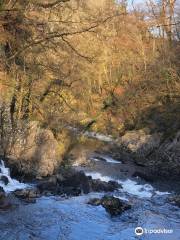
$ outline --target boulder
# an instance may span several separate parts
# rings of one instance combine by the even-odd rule
[[[48,180],[44,180],[42,181],[39,183],[38,183],[37,187],[39,190],[42,195],[44,192],[50,192],[56,194],[58,191],[58,185],[55,183]]]
[[[102,201],[102,205],[111,216],[116,216],[121,214],[126,210],[130,209],[131,207],[131,206],[123,202],[119,199],[111,196],[104,196],[101,201]]]
[[[23,130],[19,131],[14,142],[9,151],[8,157],[9,157],[8,161],[10,168],[16,170],[12,171],[18,175],[25,175],[35,177],[43,177],[54,174],[53,173],[59,166],[61,164],[65,148],[62,151],[62,146],[55,138],[51,130],[47,129],[44,129],[40,127],[38,122],[30,122],[29,124],[24,126]]]
[[[115,182],[114,181],[104,182],[98,179],[99,180],[94,180],[90,177],[86,176],[83,171],[76,171],[72,169],[65,169],[60,171],[62,172],[60,173],[52,176],[44,180],[42,180],[38,183],[37,187],[39,190],[41,194],[48,192],[54,194],[62,195],[65,194],[68,196],[77,196],[81,194],[82,193],[86,194],[93,191],[96,192],[110,192],[115,190],[122,186]]]
[[[4,191],[3,187],[0,186],[0,193],[4,193]]]
[[[64,180],[62,181],[58,181],[59,184],[65,187],[68,187],[79,188],[83,191],[82,192],[86,194],[90,192],[90,188],[89,179],[84,173],[85,172],[80,171],[80,172],[72,170],[68,170],[68,173],[65,173],[64,171]]]
[[[101,199],[97,198],[93,198],[89,200],[88,203],[88,204],[93,206],[97,206],[101,205]]]
[[[14,195],[19,198],[21,199],[34,198],[40,197],[40,193],[38,189],[25,189],[21,190],[18,190],[14,191]]]
[[[169,180],[178,181],[179,183],[180,177],[179,179],[180,173],[180,131],[179,131],[172,137],[167,138],[161,143],[159,147],[152,152],[147,158],[143,159],[140,160],[146,163],[146,169],[148,170],[149,174],[150,175],[156,179],[160,179],[163,181],[168,179]]]
[[[170,198],[168,199],[170,203],[171,203],[179,207],[180,209],[180,195],[176,195],[172,197],[168,197]]]
[[[37,189],[25,189],[21,190],[18,190],[14,191],[14,195],[18,198],[22,200],[27,203],[34,203],[36,202],[36,198],[40,197],[41,196],[39,190]]]
[[[120,138],[119,144],[123,146],[132,153],[133,153],[140,157],[144,157],[148,155],[154,149],[159,147],[161,139],[161,134],[159,133],[150,134],[150,133],[149,129],[142,129],[138,130],[128,131]]]
[[[38,187],[38,188],[41,192],[48,191],[52,193],[59,194],[67,193],[70,192],[75,193],[76,196],[79,191],[80,188],[82,193],[89,193],[90,189],[89,182],[89,178],[85,176],[86,175],[82,172],[81,171],[79,172],[72,169],[61,169],[61,172],[46,179],[39,182]]]
[[[12,206],[10,202],[9,204],[9,202],[3,189],[3,188],[0,187],[0,211],[4,211],[9,210]]]
[[[3,175],[0,177],[0,181],[1,181],[6,185],[8,185],[9,181],[8,177]]]
[[[69,197],[76,196],[82,195],[81,194],[81,188],[77,187],[65,187],[61,188],[61,191],[59,192],[61,195],[65,195]]]
[[[133,177],[139,177],[144,180],[148,182],[154,182],[155,178],[154,180],[154,176],[150,175],[149,173],[145,171],[143,172],[139,171],[135,171],[132,176]]]
[[[119,199],[112,196],[105,196],[101,199],[95,198],[89,200],[88,204],[95,206],[97,206],[102,205],[108,213],[112,216],[116,216],[121,214],[125,211],[131,208],[131,205],[128,204],[124,202]]]
[[[116,190],[121,187],[121,185],[114,181],[105,182],[100,180],[101,179],[96,179],[98,180],[92,180],[90,181],[91,191],[98,192],[112,192],[112,191]]]

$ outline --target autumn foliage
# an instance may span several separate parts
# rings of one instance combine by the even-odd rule
[[[169,110],[169,106],[173,105],[175,112],[179,107],[180,92],[179,65],[179,25],[178,15],[175,11],[176,7],[176,1],[161,1],[157,3],[153,1],[147,1],[147,7],[140,9],[135,7],[130,10],[124,1],[118,3],[114,1],[83,1],[79,0],[65,1],[19,1],[0,1],[0,27],[1,31],[0,38],[0,97],[1,127],[4,122],[4,117],[9,118],[8,124],[15,129],[19,122],[36,120],[41,122],[43,126],[54,129],[58,126],[66,126],[71,125],[85,127],[91,122],[90,127],[94,130],[117,135],[122,134],[125,129],[137,128],[148,125],[154,129],[156,120],[151,109],[156,108],[156,115],[163,111],[162,118],[167,117],[173,121],[174,116]],[[180,119],[178,111],[176,120]]]

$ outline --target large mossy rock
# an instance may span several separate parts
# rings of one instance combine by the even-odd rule
[[[47,129],[43,129],[40,127],[38,122],[30,122],[25,129],[18,134],[14,142],[9,151],[10,153],[8,162],[11,168],[17,170],[17,174],[21,173],[25,175],[36,177],[44,177],[53,174],[56,169],[58,168],[62,161],[63,156],[65,153],[66,149],[63,142],[63,136],[60,143],[56,140],[51,130]],[[67,144],[65,140],[66,146]]]

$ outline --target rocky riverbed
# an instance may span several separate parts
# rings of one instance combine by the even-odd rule
[[[1,186],[7,193],[1,193],[2,200],[1,204],[4,204],[0,211],[0,224],[1,240],[12,240],[16,239],[23,240],[29,239],[38,240],[55,240],[59,239],[72,240],[80,239],[115,240],[119,239],[124,240],[136,240],[135,227],[141,227],[145,230],[168,230],[171,232],[164,234],[145,233],[138,239],[149,240],[170,239],[179,240],[180,234],[180,211],[178,205],[177,188],[174,189],[170,186],[157,183],[149,183],[137,176],[132,176],[131,164],[114,158],[105,154],[100,155],[95,153],[90,157],[88,166],[77,166],[72,169],[65,170],[56,175],[32,183],[24,184],[10,178],[8,169],[1,163],[1,176],[4,175],[8,178],[9,183],[1,182]]]

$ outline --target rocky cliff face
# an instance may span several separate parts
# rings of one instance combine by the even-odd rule
[[[120,147],[130,154],[131,157],[134,158],[136,163],[145,167],[151,175],[164,178],[164,180],[166,176],[169,179],[178,179],[180,175],[180,130],[174,137],[163,139],[163,134],[159,133],[151,133],[146,129],[142,129],[140,130],[129,131],[123,136],[122,136],[119,142]]]
[[[135,154],[136,156],[141,157],[145,157],[149,154],[155,149],[159,147],[161,139],[162,134],[158,133],[151,134],[149,130],[150,129],[141,129],[139,130],[129,131],[125,133],[125,135],[121,137],[120,142],[121,145],[123,146],[129,151]]]
[[[161,143],[161,144],[148,158],[148,163],[151,167],[153,171],[156,175],[161,175],[162,177],[166,177],[169,179],[175,179],[179,180],[180,178],[180,131],[178,131],[176,135],[172,138],[167,139]]]

